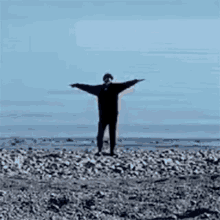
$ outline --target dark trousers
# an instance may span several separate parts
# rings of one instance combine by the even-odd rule
[[[110,143],[110,154],[112,154],[114,153],[114,149],[116,142],[116,131],[117,117],[113,117],[113,118],[104,119],[100,119],[99,121],[98,128],[97,143],[98,147],[98,151],[101,152],[103,144],[103,140],[104,132],[106,128],[107,125],[109,125],[109,129]]]

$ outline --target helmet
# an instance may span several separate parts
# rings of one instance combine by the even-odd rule
[[[107,73],[103,76],[103,80],[104,82],[106,78],[111,78],[111,80],[113,80],[113,76],[111,74]]]

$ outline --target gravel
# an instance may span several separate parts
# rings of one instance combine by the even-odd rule
[[[106,154],[98,157],[94,154],[96,150],[88,151],[62,151],[26,150],[19,149],[10,151],[1,148],[0,155],[0,219],[123,219],[220,219],[220,151],[211,150],[194,152],[169,149],[158,151],[139,150],[126,152],[121,148],[116,148],[117,157],[111,157]]]

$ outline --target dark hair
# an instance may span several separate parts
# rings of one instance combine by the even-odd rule
[[[106,78],[111,78],[111,80],[113,80],[113,76],[111,74],[107,73],[103,76],[103,80],[104,82]]]

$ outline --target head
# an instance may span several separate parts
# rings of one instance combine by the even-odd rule
[[[103,81],[106,83],[111,82],[113,80],[113,76],[111,74],[107,73],[103,76]]]

